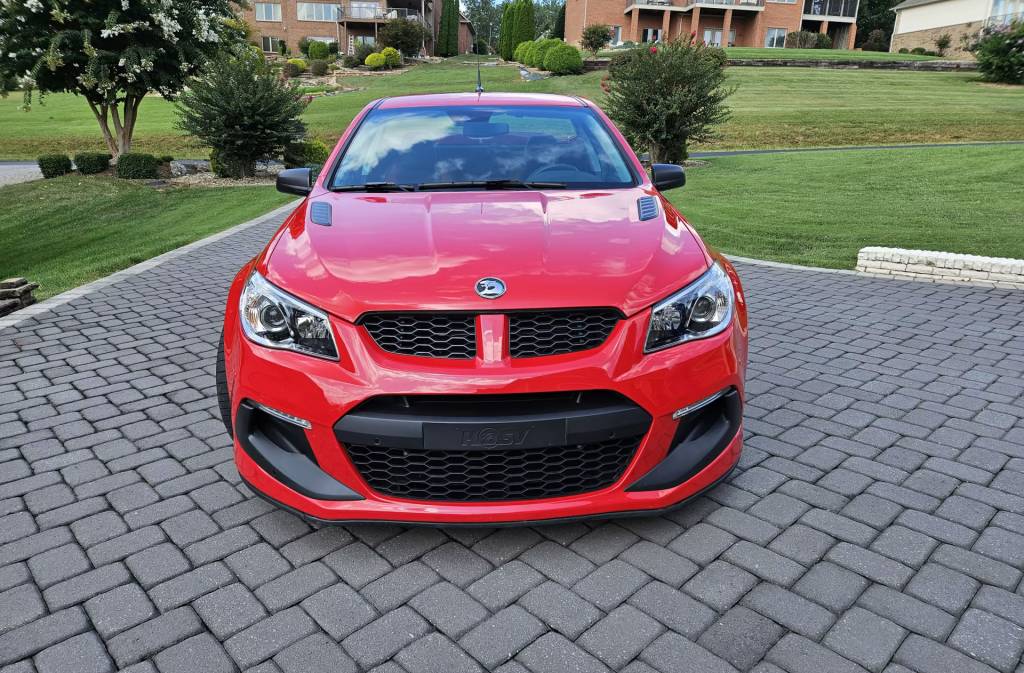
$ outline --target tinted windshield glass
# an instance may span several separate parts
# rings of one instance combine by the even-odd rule
[[[358,128],[334,175],[332,188],[351,188],[370,183],[439,188],[439,183],[502,181],[563,186],[567,188],[611,188],[632,186],[635,180],[624,158],[606,127],[590,110],[580,107],[509,106],[505,107],[472,107],[389,109],[372,111]],[[461,185],[468,189],[482,186]]]

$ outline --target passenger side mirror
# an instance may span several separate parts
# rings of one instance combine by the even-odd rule
[[[301,196],[306,196],[312,191],[312,173],[311,169],[307,167],[282,170],[277,176],[276,183],[276,187],[279,192]]]
[[[649,152],[642,152],[638,157],[639,161],[646,167],[651,167],[651,156]]]
[[[686,181],[685,172],[683,166],[672,164],[653,164],[651,168],[651,177],[655,187],[660,191],[664,191],[684,186]]]

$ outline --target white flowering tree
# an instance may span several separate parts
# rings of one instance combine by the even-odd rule
[[[211,55],[226,44],[244,40],[245,25],[235,17],[231,0],[0,0],[0,83],[17,83],[25,92],[25,107],[30,107],[33,93],[68,92],[83,96],[94,114],[113,159],[130,151],[141,102],[148,93],[155,92],[171,100]]]

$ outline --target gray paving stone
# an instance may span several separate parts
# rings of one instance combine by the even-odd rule
[[[602,611],[576,593],[565,588],[556,582],[548,581],[528,592],[519,600],[519,604],[551,628],[574,640],[602,617]]]
[[[208,629],[220,640],[226,640],[234,634],[266,617],[267,613],[262,605],[243,584],[234,583],[218,589],[195,600],[193,607],[202,619]]]
[[[343,649],[332,640],[323,634],[315,633],[287,647],[274,657],[274,661],[284,673],[307,673],[313,671],[328,671],[332,673],[356,673],[358,669],[354,661],[346,655]]]
[[[271,615],[228,638],[224,643],[225,649],[239,667],[244,668],[257,664],[271,657],[289,645],[317,631],[315,622],[300,608],[295,606]]]
[[[344,639],[341,644],[350,656],[362,667],[369,668],[389,659],[406,646],[429,631],[429,625],[408,606],[404,606],[382,616],[368,625]]]
[[[737,606],[732,608],[711,625],[700,637],[697,643],[742,671],[748,670],[761,660],[767,652],[785,633],[785,629],[759,614],[743,606]]]
[[[187,560],[176,546],[170,543],[166,543],[147,548],[128,557],[124,562],[144,589],[191,570]]]
[[[630,598],[629,603],[651,616],[669,628],[695,640],[716,618],[716,612],[702,603],[679,591],[663,583],[655,581],[650,583]]]
[[[990,613],[976,609],[969,609],[963,616],[949,638],[948,643],[973,658],[984,662],[1005,673],[1012,672],[1021,661],[1021,656],[1024,651],[1024,628]]]
[[[819,639],[834,622],[834,618],[828,610],[792,592],[769,583],[761,583],[743,598],[743,604],[795,632],[815,640]]]
[[[400,566],[390,573],[371,583],[361,590],[361,594],[381,612],[387,612],[405,603],[414,596],[440,580],[439,576],[431,569],[421,562],[414,562]]]
[[[917,573],[905,589],[907,593],[934,605],[954,615],[961,614],[979,589],[980,583],[968,576],[957,572],[938,564],[926,564]]]
[[[202,631],[202,623],[191,608],[183,607],[164,614],[125,631],[108,640],[106,644],[108,650],[119,667],[124,667],[141,661],[181,641]]]
[[[787,634],[768,654],[768,660],[790,673],[820,673],[824,671],[831,673],[864,673],[865,669],[859,665],[804,637],[794,634]]]
[[[47,614],[47,609],[37,588],[31,584],[21,584],[0,593],[0,634],[33,621]]]
[[[397,654],[396,659],[410,673],[432,673],[436,671],[444,671],[454,673],[481,673],[484,669],[446,636],[439,633],[433,633],[419,639],[405,648]]]
[[[358,629],[376,619],[378,615],[377,611],[355,591],[346,585],[338,583],[314,594],[302,601],[301,606],[332,638],[340,641]],[[460,606],[449,604],[452,609]],[[425,592],[416,598],[424,596]]]
[[[819,561],[836,542],[835,538],[816,530],[800,524],[796,524],[784,530],[767,548],[773,551],[792,559],[806,566]]]
[[[47,648],[33,658],[37,673],[66,673],[70,671],[77,673],[111,673],[116,669],[101,640],[93,633],[84,633]]]
[[[828,633],[822,642],[826,646],[844,657],[861,665],[871,671],[878,672],[883,669],[908,633],[905,629],[892,622],[860,608],[855,607],[844,614]]]
[[[793,591],[827,608],[835,613],[840,613],[848,609],[868,586],[870,582],[859,575],[837,565],[825,561],[814,565],[793,587]]]
[[[727,662],[687,639],[677,634],[669,632],[663,635],[642,653],[642,657],[644,661],[660,671],[671,671],[681,673],[735,673],[736,669]]]
[[[913,574],[912,570],[897,561],[858,546],[846,543],[839,543],[826,555],[826,559],[855,572],[873,581],[896,588],[902,588],[909,580]]]
[[[706,524],[702,523],[694,526],[673,541],[669,546],[670,550],[693,561],[699,565],[707,565],[733,544],[738,538],[725,530]]]
[[[467,590],[469,594],[492,611],[497,611],[509,605],[531,589],[544,581],[544,576],[532,567],[518,560],[514,560],[498,568],[471,585]]]
[[[614,560],[600,566],[574,586],[573,590],[585,599],[605,611],[609,611],[621,603],[650,580],[647,575],[624,561]]]
[[[256,589],[254,593],[259,600],[272,612],[288,607],[333,584],[336,580],[335,576],[325,564],[314,562],[301,567],[266,583]]]
[[[664,626],[643,612],[629,605],[620,605],[581,636],[576,642],[612,669],[618,670],[641,653],[650,643],[664,631]]]
[[[9,664],[33,655],[46,648],[65,641],[74,636],[89,630],[89,622],[84,612],[78,606],[50,614],[8,631],[0,636],[0,665]]]
[[[955,618],[938,608],[910,596],[880,585],[872,585],[858,598],[858,604],[870,611],[886,618],[909,630],[936,640],[944,640],[952,630],[956,622]]]
[[[799,564],[774,552],[749,542],[741,540],[723,554],[723,559],[746,570],[762,579],[774,582],[784,586],[790,586],[804,574],[805,568]]]
[[[719,612],[723,612],[733,605],[757,584],[757,580],[755,576],[748,572],[723,561],[715,561],[684,585],[683,589],[689,594]]]
[[[161,673],[188,673],[199,671],[214,673],[232,673],[236,670],[234,664],[218,641],[208,634],[202,633],[186,639],[181,642],[171,646],[156,655],[153,660]]]
[[[699,571],[699,567],[691,561],[667,549],[663,546],[647,540],[642,540],[621,553],[620,558],[654,578],[674,586],[679,586]]]
[[[545,627],[541,622],[523,608],[514,605],[502,610],[470,631],[459,640],[459,644],[473,657],[487,668],[492,669],[512,658],[528,644],[545,632]]]
[[[94,597],[85,602],[84,606],[97,632],[106,640],[125,630],[136,626],[156,616],[156,610],[146,593],[136,584],[126,584]]]
[[[886,528],[872,543],[870,549],[913,568],[918,568],[928,559],[932,552],[939,544],[936,540],[916,531],[896,525]]]
[[[43,593],[44,598],[51,611],[54,611],[83,602],[94,596],[131,581],[131,576],[125,567],[119,563],[114,563],[75,576],[47,588]]]
[[[150,589],[148,593],[154,602],[161,611],[167,611],[195,600],[200,597],[232,582],[234,578],[223,563],[218,562],[210,563],[166,581]]]
[[[530,670],[536,673],[560,673],[571,671],[578,673],[606,673],[610,670],[598,660],[559,634],[549,632],[532,643],[521,652],[520,659]]]
[[[894,658],[895,662],[919,671],[927,673],[992,673],[995,669],[958,651],[918,635],[912,634],[906,639],[897,652]]]

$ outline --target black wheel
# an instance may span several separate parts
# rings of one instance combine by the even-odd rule
[[[216,362],[216,382],[218,403],[222,421],[229,436],[233,438],[233,430],[231,410],[232,408],[227,385],[224,347],[223,332],[219,341]]]

